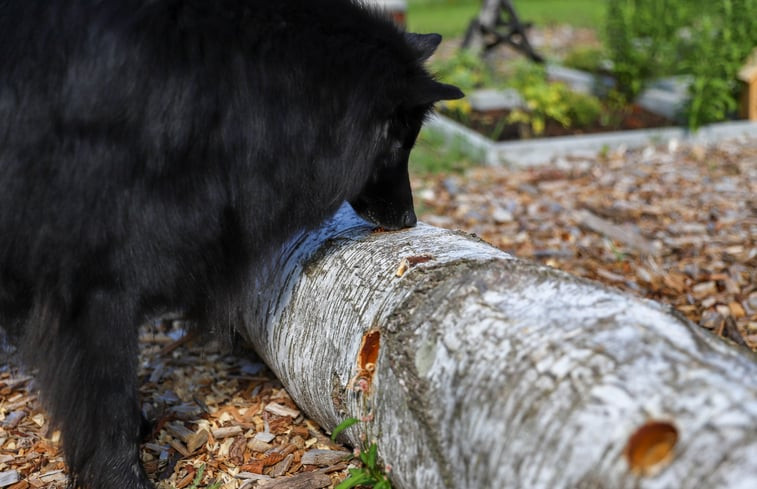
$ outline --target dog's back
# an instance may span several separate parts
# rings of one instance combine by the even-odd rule
[[[150,304],[181,299],[194,303],[202,298],[188,292],[215,280],[207,275],[179,276],[191,264],[212,263],[214,268],[236,247],[248,250],[231,258],[224,281],[245,265],[235,261],[257,257],[299,228],[316,225],[343,200],[356,192],[353,182],[364,180],[370,169],[367,138],[374,101],[386,96],[366,86],[371,77],[363,65],[366,49],[354,45],[361,35],[369,43],[392,32],[388,27],[342,1],[224,1],[146,1],[94,2],[64,0],[57,2],[9,2],[0,17],[0,157],[0,255],[3,292],[0,296],[4,310],[30,309],[35,296],[53,297],[70,308],[84,289],[157,285],[140,300]],[[324,160],[304,163],[304,155]],[[369,31],[358,34],[356,25]]]

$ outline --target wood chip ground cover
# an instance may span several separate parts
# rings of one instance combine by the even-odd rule
[[[719,335],[757,348],[757,139],[721,143],[710,147],[671,145],[628,152],[621,149],[593,159],[560,160],[547,167],[525,170],[474,168],[465,173],[413,177],[420,218],[434,225],[473,232],[506,251],[675,306],[692,320]],[[143,329],[140,373],[145,412],[156,421],[154,432],[141,451],[149,475],[164,489],[190,487],[199,468],[205,466],[200,488],[219,481],[225,489],[265,487],[331,487],[346,476],[347,461],[321,450],[350,451],[331,442],[320,428],[304,417],[274,377],[248,353],[228,354],[215,345],[183,339],[180,328],[161,325]],[[56,432],[52,428],[33,391],[32,379],[6,365],[0,367],[0,488],[65,488],[66,475]]]
[[[505,251],[672,305],[696,323],[732,340],[757,348],[757,142],[757,138],[723,142],[708,147],[676,143],[634,151],[616,150],[597,158],[562,159],[549,166],[516,171],[500,167],[472,168],[463,175],[440,175],[417,177],[414,183],[420,219],[434,225],[472,232]]]
[[[148,473],[159,489],[190,487],[198,471],[205,466],[199,488],[220,481],[224,489],[293,487],[312,488],[331,487],[346,477],[350,450],[332,442],[319,426],[304,417],[286,392],[264,365],[255,362],[253,352],[228,353],[216,344],[203,344],[202,340],[185,341],[181,325],[144,327],[141,337],[141,388],[144,412],[156,422],[152,434],[142,448],[142,459]],[[32,388],[32,379],[5,365],[0,371],[0,486],[15,489],[40,488],[64,488],[66,483],[65,469],[59,445],[59,431],[52,430]],[[332,453],[339,456],[329,457],[322,453]]]

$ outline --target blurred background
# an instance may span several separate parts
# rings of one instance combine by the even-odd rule
[[[444,35],[444,43],[429,64],[440,80],[459,85],[469,97],[439,106],[440,113],[494,141],[660,127],[679,126],[694,130],[709,123],[757,117],[757,0],[368,0],[386,9],[395,20],[413,32],[434,32]],[[452,154],[436,152],[438,138],[425,131],[412,162],[422,169],[429,164],[460,165],[467,156],[448,147]],[[488,41],[464,45],[467,37],[484,29],[488,29]],[[528,50],[512,46],[525,40]],[[533,62],[537,55],[543,62]]]

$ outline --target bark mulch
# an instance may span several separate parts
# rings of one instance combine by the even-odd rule
[[[226,489],[262,487],[273,489],[293,488],[312,489],[331,487],[346,477],[351,451],[331,441],[321,428],[303,416],[273,374],[249,352],[231,354],[216,343],[209,344],[185,334],[179,322],[143,327],[141,337],[140,378],[144,412],[155,424],[152,436],[143,446],[141,454],[146,470],[159,489],[209,487],[216,482]],[[47,417],[32,389],[32,379],[6,366],[0,372],[0,487],[16,489],[39,488],[64,488],[67,480],[59,444],[59,432],[50,426]],[[193,485],[199,472],[198,484]]]
[[[547,167],[525,170],[475,168],[462,175],[416,176],[414,184],[421,219],[436,225],[473,232],[506,251],[672,305],[715,334],[757,349],[757,139],[727,142],[708,147],[673,144],[636,151],[617,150],[598,158],[561,160]],[[303,416],[275,378],[250,355],[229,355],[216,346],[183,339],[181,328],[158,326],[143,329],[141,365],[142,392],[146,414],[157,421],[153,435],[141,452],[146,467],[160,488],[191,488],[198,472],[203,469],[198,488],[220,481],[223,488],[327,488],[346,476],[348,449],[331,443],[323,431]],[[32,380],[8,366],[0,366],[0,488],[63,488],[66,476],[58,443],[59,432],[53,430],[32,389]]]
[[[596,158],[562,159],[549,166],[517,171],[499,167],[469,169],[465,175],[436,175],[415,178],[414,186],[421,219],[433,225],[470,231],[505,251],[611,285],[674,306],[694,322],[732,340],[757,349],[757,137],[707,146],[671,144],[632,151],[617,150]]]

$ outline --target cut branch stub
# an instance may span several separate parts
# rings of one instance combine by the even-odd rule
[[[363,334],[360,347],[357,358],[356,368],[357,372],[348,384],[347,389],[350,390],[357,388],[366,396],[370,395],[374,375],[376,370],[376,366],[379,356],[381,340],[381,334],[379,329],[372,329],[367,331]]]
[[[665,421],[649,421],[636,430],[630,438],[625,450],[625,455],[632,473],[642,476],[653,476],[670,463],[673,459],[675,446],[678,440],[678,431],[672,423]]]

